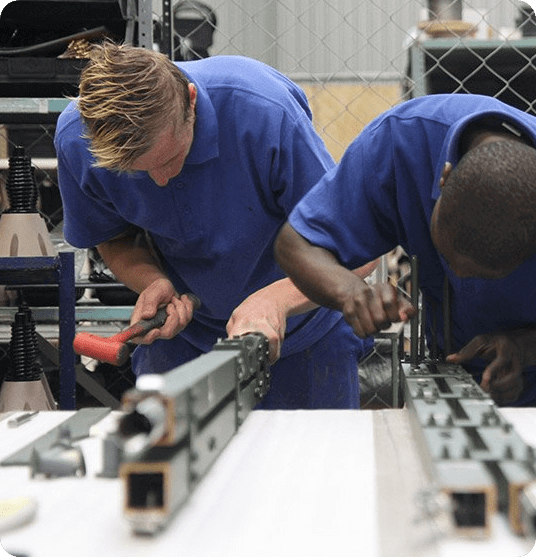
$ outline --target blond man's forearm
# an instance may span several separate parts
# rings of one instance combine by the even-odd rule
[[[135,292],[140,293],[157,279],[167,277],[146,241],[138,235],[128,235],[119,237],[97,245],[98,252],[107,266],[119,281]]]

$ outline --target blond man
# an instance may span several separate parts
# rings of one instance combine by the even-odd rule
[[[95,246],[114,275],[139,295],[131,320],[152,317],[159,306],[167,307],[167,323],[147,335],[131,356],[135,374],[165,372],[211,349],[218,339],[258,331],[268,336],[273,377],[272,387],[262,406],[266,408],[355,408],[359,406],[357,363],[372,343],[357,338],[338,312],[314,306],[287,280],[273,258],[273,243],[279,229],[297,202],[335,164],[312,126],[312,116],[304,93],[284,75],[261,63],[241,56],[219,56],[193,62],[174,63],[162,54],[143,49],[106,43],[96,48],[80,79],[80,95],[59,117],[55,141],[64,211],[64,230],[67,241],[80,248]],[[203,303],[195,312],[187,292],[194,293]],[[154,250],[144,240],[148,236]]]

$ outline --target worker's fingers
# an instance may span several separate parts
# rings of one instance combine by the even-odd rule
[[[177,294],[166,307],[168,316],[165,323],[159,328],[153,330],[145,336],[143,343],[150,343],[157,339],[171,339],[181,332],[190,322],[193,315],[194,309],[200,305],[199,301],[192,295],[185,294],[181,295]]]
[[[389,283],[382,283],[364,289],[360,288],[343,306],[343,315],[358,336],[363,337],[369,336],[390,327],[393,322],[405,321],[411,317],[415,311],[409,302],[402,297],[399,297],[395,287]]]
[[[476,357],[482,357],[490,362],[483,371],[481,382],[481,386],[484,391],[489,392],[495,401],[499,403],[509,403],[517,400],[523,388],[522,365],[522,355],[519,351],[516,344],[510,338],[508,334],[487,334],[476,336],[456,353],[447,356],[447,361],[454,363],[460,363],[469,361]]]
[[[169,311],[165,305],[164,307],[159,309],[158,311],[166,311],[166,316],[165,321],[160,326],[156,326],[144,333],[132,339],[131,342],[138,344],[151,344],[156,339],[161,337],[161,333],[162,329],[170,326],[170,318]],[[154,315],[146,319],[146,321],[154,320]]]
[[[498,378],[491,382],[490,387],[490,393],[493,399],[499,404],[509,404],[518,400],[524,388],[524,383],[522,373],[513,373],[503,377]]]
[[[228,338],[241,337],[253,333],[261,333],[267,338],[268,344],[268,360],[270,365],[274,363],[280,358],[281,346],[284,335],[284,330],[281,331],[266,320],[258,320],[253,327],[250,322],[249,326],[247,326],[243,323],[239,325],[229,323],[227,329]]]
[[[153,318],[159,308],[165,307],[167,312],[167,319],[163,325],[148,332],[143,336],[138,337],[132,341],[139,344],[150,344],[159,338],[168,339],[172,338],[185,328],[192,318],[193,312],[200,307],[201,303],[195,295],[189,293],[181,295],[175,291],[172,282],[165,278],[160,278],[155,281],[140,294],[131,317],[131,323]]]
[[[265,328],[264,331],[253,331],[263,333],[267,337],[268,343],[268,360],[270,365],[274,364],[280,357],[282,338],[274,328]]]
[[[503,362],[499,361],[499,359],[495,359],[485,368],[482,375],[481,384],[482,389],[487,392],[490,392],[490,386],[492,382],[494,382],[498,375],[501,371],[503,366]]]
[[[166,312],[167,314],[165,322],[159,327],[157,327],[132,340],[137,344],[142,344],[147,345],[152,343],[156,340],[161,338],[164,339],[168,339],[172,338],[186,326],[182,322],[181,318],[178,313],[173,302],[171,302],[165,306]]]
[[[269,287],[258,291],[248,297],[234,309],[226,325],[226,331],[229,338],[245,335],[251,333],[261,333],[268,339],[269,363],[273,363],[279,359],[286,328],[287,307],[284,301],[284,296],[279,296]]]
[[[174,296],[179,296],[170,280],[163,277],[154,281],[140,293],[131,317],[131,324],[142,319],[149,319],[154,316],[158,308],[165,306],[171,302]]]
[[[523,389],[523,375],[521,370],[521,366],[514,362],[509,365],[504,365],[504,362],[497,362],[495,359],[483,372],[481,385],[482,389],[490,393],[495,402],[502,404],[508,404],[517,400]]]
[[[192,307],[192,312],[198,310],[201,306],[201,302],[199,298],[192,293],[185,293],[180,296],[181,301],[186,302],[184,301],[188,301],[191,303]]]
[[[493,399],[498,403],[504,404],[513,402],[518,399],[523,387],[522,367],[520,362],[515,358],[509,358],[499,355],[486,367],[482,375],[481,386],[483,390],[490,393]]]
[[[344,317],[357,335],[363,338],[377,332],[382,326],[387,324],[388,320],[383,310],[381,301],[372,288],[367,288],[358,290],[344,305],[342,309]]]
[[[411,302],[403,297],[399,297],[399,304],[398,311],[399,317],[397,322],[406,322],[408,321],[417,314],[417,309],[413,306]]]
[[[274,364],[280,357],[281,345],[281,340],[277,337],[273,337],[275,338],[269,339],[268,348],[268,359],[270,365]]]
[[[237,335],[229,335],[228,339],[229,338],[233,338],[237,336],[245,336],[248,334],[254,334],[261,333],[267,338],[268,344],[268,363],[272,365],[280,358],[281,348],[281,338],[276,334],[272,331],[266,329],[263,331],[258,330],[245,332]]]
[[[457,352],[447,356],[446,361],[453,363],[460,363],[469,361],[478,356],[482,356],[490,350],[491,346],[487,335],[479,335],[474,338]]]
[[[162,335],[171,335],[170,338],[186,327],[190,320],[193,312],[189,310],[186,304],[180,301],[180,298],[174,298],[168,306],[168,313],[170,314],[169,321],[161,330]]]

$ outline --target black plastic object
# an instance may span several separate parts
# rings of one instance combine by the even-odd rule
[[[22,298],[27,305],[34,307],[54,307],[59,306],[59,286],[54,284],[44,284],[40,285],[18,285],[15,287],[8,287],[7,290],[16,290],[21,294]],[[81,287],[75,287],[75,300],[77,301],[83,296],[85,288]]]
[[[40,379],[42,371],[41,365],[37,357],[38,352],[37,345],[37,336],[34,321],[30,309],[24,304],[19,307],[12,324],[11,339],[8,350],[9,354],[10,368],[3,380],[15,382],[24,381],[35,381]]]
[[[64,0],[60,1],[50,0],[14,0],[6,5],[1,12],[0,21],[0,56],[12,49],[17,55],[17,50],[26,47],[38,48],[47,43],[57,42],[56,47],[45,47],[43,55],[53,57],[60,55],[65,51],[66,45],[61,43],[62,38],[104,26],[114,36],[123,37],[127,23],[122,16],[119,2],[115,0],[109,1],[93,1],[89,2]]]
[[[0,16],[0,87],[3,97],[52,97],[75,96],[78,91],[78,84],[81,71],[88,59],[69,59],[57,58],[67,50],[67,39],[73,36],[105,30],[107,36],[120,42],[125,38],[127,25],[134,25],[123,18],[119,0],[82,1],[56,0],[13,0],[4,7]]]
[[[95,295],[99,301],[105,305],[112,306],[126,306],[135,305],[138,297],[137,293],[118,282],[116,278],[104,262],[95,248],[89,248],[89,255],[91,270],[89,277],[89,281],[95,284]]]
[[[196,0],[181,0],[175,5],[173,10],[175,35],[174,40],[174,59],[181,61],[196,60],[209,57],[208,49],[213,43],[213,34],[217,25],[217,18],[215,13],[210,6]]]
[[[38,194],[33,174],[30,158],[26,156],[24,147],[15,147],[12,154],[9,159],[9,168],[6,187],[10,207],[4,212],[11,213],[36,213]]]

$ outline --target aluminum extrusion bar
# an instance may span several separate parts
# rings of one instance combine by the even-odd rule
[[[411,332],[410,339],[410,360],[413,365],[417,364],[419,357],[419,311],[410,319],[410,328]],[[419,300],[420,294],[418,282],[418,278],[419,266],[417,256],[412,256],[411,261],[411,277],[410,275],[411,283],[411,300],[413,307],[418,310],[419,306]]]
[[[413,338],[419,333],[418,314],[412,319],[411,336],[411,350],[408,360],[402,366],[406,404],[410,412],[412,428],[420,450],[430,483],[437,492],[437,502],[446,497],[449,503],[448,517],[452,533],[469,537],[487,537],[490,533],[492,514],[498,509],[507,514],[512,530],[519,535],[536,536],[536,466],[535,449],[525,444],[500,412],[489,394],[485,393],[462,366],[448,363],[439,358],[440,353],[448,355],[451,351],[451,287],[446,275],[443,284],[442,312],[443,316],[443,345],[439,351],[436,307],[436,303],[431,299],[429,358],[421,351],[417,359],[415,347],[419,345],[419,339]],[[412,299],[416,308],[418,284],[418,260],[412,257]],[[425,328],[423,312],[420,330],[420,345],[424,346]]]
[[[519,530],[523,532],[524,535],[532,537],[536,539],[536,481],[532,481],[522,489],[519,495],[519,514],[514,517],[518,520]]]
[[[270,382],[267,339],[261,334],[252,333],[244,336],[218,342],[212,351],[167,373],[140,377],[135,388],[125,394],[123,403],[126,414],[119,422],[118,437],[124,448],[124,456],[119,471],[124,487],[124,514],[136,533],[153,534],[164,527],[185,501],[236,432],[248,414],[267,392]]]
[[[402,363],[405,386],[405,399],[410,412],[413,431],[418,442],[431,483],[437,486],[438,491],[448,496],[451,510],[451,528],[455,534],[465,537],[486,537],[490,534],[492,514],[497,510],[507,513],[512,531],[521,535],[533,535],[536,519],[536,497],[526,490],[536,481],[536,461],[534,449],[526,444],[504,417],[489,395],[483,391],[470,375],[460,366],[443,362],[426,360],[418,364]]]

